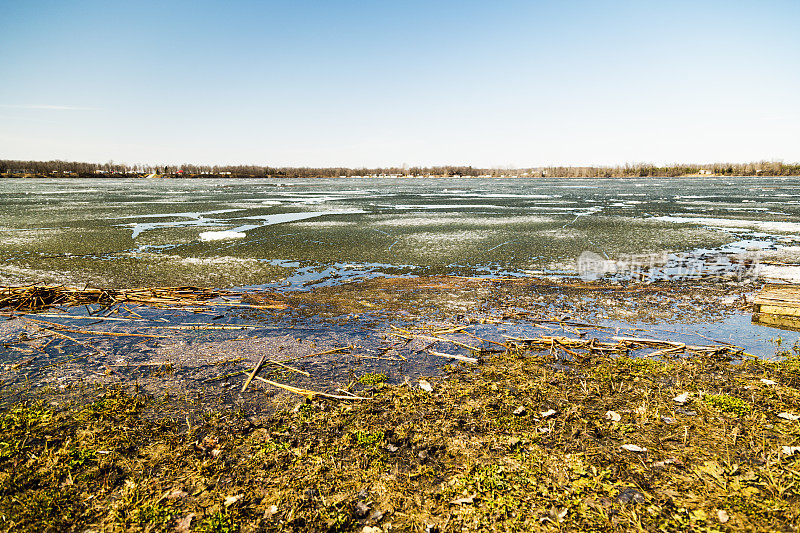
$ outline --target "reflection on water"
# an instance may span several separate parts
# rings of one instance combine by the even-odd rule
[[[667,179],[431,179],[155,180],[2,180],[0,189],[0,282],[11,283],[54,281],[73,284],[128,285],[197,284],[221,286],[305,284],[309,280],[327,283],[374,275],[436,274],[483,275],[578,275],[577,258],[587,251],[602,261],[601,274],[655,279],[733,274],[792,279],[800,254],[800,177],[704,178]]]

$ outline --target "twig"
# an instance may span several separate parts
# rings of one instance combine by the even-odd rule
[[[482,338],[469,332],[465,331],[461,332],[480,341],[495,344],[502,347],[506,349],[510,348],[507,344],[498,342],[491,340]]]
[[[72,342],[90,349],[104,356],[109,357],[106,353],[99,349],[86,343],[80,341],[62,333],[57,331],[46,328],[41,326],[36,326],[41,330],[47,331],[47,332],[59,337],[72,341]]]
[[[428,353],[435,356],[447,358],[454,359],[461,361],[473,363],[478,363],[480,359],[460,355],[454,354],[450,354],[439,352],[432,350],[428,350]]]
[[[346,350],[352,349],[351,346],[335,348],[328,350],[324,351],[296,357],[282,360],[282,362],[291,362],[312,357],[336,353]]]
[[[310,374],[308,372],[291,367],[280,362],[275,360],[270,359],[266,361],[266,363],[271,364],[273,364],[288,370],[299,373],[308,377],[310,377]]]
[[[44,321],[23,317],[24,320],[27,320],[32,322],[46,324],[57,327],[62,331],[73,333],[92,335],[111,336],[130,336],[135,337],[158,338],[171,338],[166,335],[156,335],[146,334],[128,333],[106,332],[90,330],[74,329],[68,327],[61,324]]]
[[[211,378],[206,379],[202,382],[204,383],[208,383],[237,376],[246,373],[246,370],[241,370],[239,371],[238,371]]]
[[[414,338],[417,338],[431,340],[436,341],[449,342],[473,351],[478,352],[483,351],[479,348],[475,347],[450,339],[420,334],[412,334]],[[389,334],[401,337],[405,336],[392,332],[388,332]]]
[[[312,399],[318,396],[324,398],[343,400],[369,400],[373,398],[354,396],[347,396],[335,395],[304,389],[283,384],[266,379],[259,376],[255,376],[255,379],[268,384],[288,391],[297,394],[302,395],[310,399]]]
[[[249,375],[242,387],[241,392],[245,392],[250,383],[254,378],[260,369],[263,365],[266,358],[266,354],[263,354],[260,360]]]

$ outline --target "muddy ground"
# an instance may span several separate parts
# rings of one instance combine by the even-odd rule
[[[0,323],[0,355],[3,365],[3,403],[14,402],[26,397],[78,398],[86,387],[115,385],[134,386],[139,392],[182,399],[190,411],[233,407],[255,413],[269,409],[284,391],[256,382],[252,386],[262,394],[237,393],[249,370],[265,355],[269,361],[290,361],[297,372],[269,364],[260,375],[288,384],[329,393],[346,386],[363,373],[382,373],[392,385],[439,373],[450,360],[430,353],[471,356],[470,346],[491,353],[510,336],[565,335],[609,336],[609,329],[569,325],[637,324],[626,332],[639,335],[648,326],[661,326],[680,321],[712,323],[724,316],[750,308],[747,301],[755,286],[737,282],[711,283],[607,284],[525,278],[492,280],[475,278],[433,277],[429,278],[382,278],[300,292],[253,292],[244,294],[240,307],[221,300],[179,309],[128,305],[51,308],[35,314],[11,314]],[[392,328],[409,328],[421,333],[464,327],[444,341],[398,337]]]
[[[554,336],[603,342],[615,335],[656,336],[641,325],[661,326],[680,320],[714,321],[727,314],[747,310],[754,285],[732,281],[690,284],[591,284],[545,280],[489,280],[443,277],[382,279],[297,293],[249,294],[244,307],[208,305],[192,309],[112,308],[56,309],[3,321],[3,410],[0,416],[0,531],[386,531],[665,530],[669,531],[794,530],[797,521],[800,444],[800,373],[797,353],[789,348],[770,361],[748,357],[734,349],[673,351],[642,358],[656,349],[612,353],[565,344],[540,351],[513,339]],[[255,379],[243,393],[240,386],[262,357],[268,361],[258,376],[306,392],[300,395]],[[614,319],[636,321],[635,331],[601,326]],[[361,397],[367,400],[328,399],[309,392]],[[726,347],[710,339],[695,339],[705,346]],[[273,309],[256,307],[268,300]]]

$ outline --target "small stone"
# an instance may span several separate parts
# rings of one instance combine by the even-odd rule
[[[519,416],[524,416],[527,412],[526,408],[523,406],[518,406],[513,412],[514,415]]]
[[[661,421],[666,424],[675,424],[675,419],[671,417],[665,416],[661,416]]]
[[[717,510],[717,515],[719,522],[723,524],[728,522],[729,521],[729,517],[728,513],[724,510]]]
[[[800,415],[796,415],[791,413],[785,412],[783,412],[776,415],[780,418],[792,421],[795,421],[800,420]]]
[[[632,452],[641,453],[647,452],[647,448],[638,446],[639,445],[631,444],[626,444],[621,446],[621,449]]]
[[[426,380],[419,380],[419,387],[424,391],[429,393],[433,391],[433,388],[431,384]]]
[[[605,413],[605,418],[614,422],[619,422],[621,419],[621,415],[614,411],[610,411],[610,410]]]
[[[762,378],[760,380],[761,384],[762,383],[769,386],[778,384],[776,381],[768,379]]]
[[[475,495],[470,495],[472,496],[469,496],[453,500],[449,503],[456,505],[472,504],[474,501]]]
[[[558,412],[555,410],[551,409],[546,411],[540,412],[541,417],[543,418],[547,418],[556,414]]]
[[[386,450],[390,452],[390,453],[394,453],[398,451],[399,449],[400,448],[392,444],[390,444],[386,446]]]
[[[175,489],[168,494],[166,498],[170,500],[174,500],[181,499],[189,495],[188,494],[187,492],[181,489]]]
[[[662,461],[659,461],[653,464],[653,468],[663,469],[667,467],[668,465],[676,463],[675,459],[671,458],[669,458]]]
[[[685,392],[673,398],[673,401],[680,404],[686,404],[689,398],[689,392]]]
[[[362,530],[361,529],[362,533],[382,533],[382,529],[380,527],[376,526],[364,526]]]

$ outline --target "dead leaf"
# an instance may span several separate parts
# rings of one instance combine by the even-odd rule
[[[795,421],[800,420],[800,415],[796,415],[791,413],[785,412],[783,412],[776,415],[780,418],[792,421]]]
[[[775,381],[769,379],[763,378],[762,379],[761,377],[760,382],[766,385],[776,385],[779,384]]]
[[[556,414],[558,412],[555,410],[551,409],[546,411],[540,412],[541,417],[543,418],[547,418]]]

